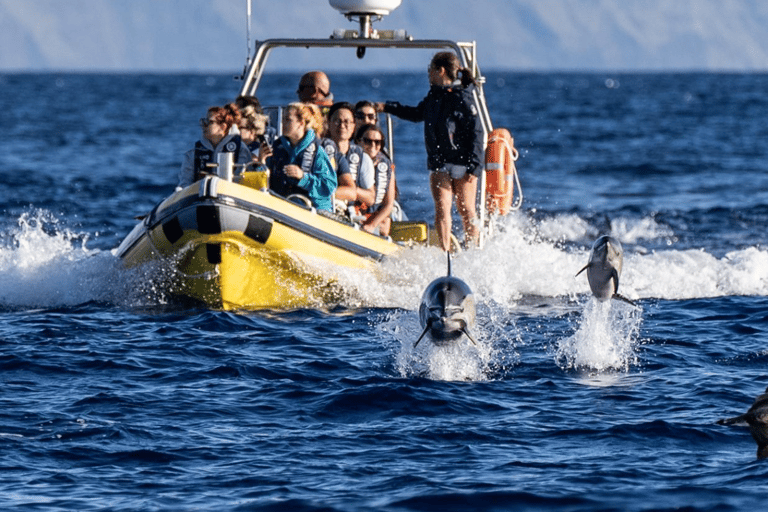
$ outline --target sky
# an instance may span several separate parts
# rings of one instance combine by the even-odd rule
[[[403,29],[418,39],[477,40],[481,68],[529,71],[567,70],[652,71],[768,71],[768,2],[761,0],[403,0],[402,5],[374,28]],[[246,59],[246,0],[0,0],[0,71],[148,71],[171,72],[190,71],[241,72]],[[323,0],[253,0],[251,40],[284,37],[328,38],[335,28],[357,28]],[[359,65],[362,69],[422,69],[424,58],[371,52]],[[274,69],[303,69],[318,61],[302,52],[278,58]],[[338,56],[321,57],[318,67],[328,69],[341,68]]]

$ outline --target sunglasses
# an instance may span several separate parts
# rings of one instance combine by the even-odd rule
[[[299,86],[299,91],[303,91],[308,89],[312,89],[313,91],[318,92],[324,97],[328,97],[329,96],[329,92],[323,91],[322,89],[315,85],[304,84]]]
[[[207,127],[212,124],[215,124],[216,122],[210,119],[206,118],[200,118],[199,123],[200,121],[200,125],[204,128]]]
[[[368,119],[375,120],[376,118],[376,114],[372,114],[360,112],[356,112],[355,114],[355,118],[361,120]]]
[[[372,139],[367,137],[363,137],[362,140],[364,144],[368,144],[372,145],[381,146],[384,140],[380,139]]]

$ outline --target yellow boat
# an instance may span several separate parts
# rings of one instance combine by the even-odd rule
[[[373,271],[383,258],[395,256],[405,242],[436,243],[434,232],[423,222],[393,223],[391,239],[369,234],[353,223],[279,196],[266,189],[267,178],[257,172],[234,175],[231,166],[220,162],[216,176],[209,176],[169,196],[140,221],[115,251],[128,268],[160,261],[170,276],[164,277],[170,293],[194,299],[215,309],[279,309],[323,305],[334,292],[334,269],[349,268]],[[349,18],[359,20],[360,31],[337,31],[328,39],[276,39],[257,42],[255,57],[248,59],[240,95],[255,95],[269,54],[275,48],[330,48],[357,49],[357,57],[363,57],[366,48],[405,48],[451,50],[483,82],[476,60],[476,44],[439,40],[416,41],[402,31],[373,31],[370,23],[399,5],[400,0],[330,0],[331,5]],[[517,176],[507,150],[493,152],[494,145],[508,148],[512,141],[496,144],[491,136],[488,154],[495,153],[480,180],[481,221],[497,207],[499,190],[511,201]],[[475,91],[474,100],[486,136],[494,135],[481,84]],[[391,118],[387,118],[389,154],[394,156]],[[517,180],[518,201],[511,207],[519,207],[522,198]],[[491,179],[486,201],[486,173]],[[279,110],[274,123],[280,132]]]
[[[173,269],[172,292],[198,300],[213,308],[286,308],[310,305],[321,300],[328,281],[319,273],[325,264],[331,271],[334,266],[372,270],[381,259],[396,252],[400,246],[390,240],[367,233],[359,227],[272,194],[268,191],[210,176],[168,197],[138,224],[117,249],[117,254],[129,267],[160,259],[171,262]]]

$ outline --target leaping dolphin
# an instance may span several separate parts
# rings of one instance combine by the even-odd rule
[[[623,250],[619,241],[612,237],[605,235],[598,238],[593,245],[588,264],[575,275],[577,276],[587,269],[587,277],[593,295],[601,302],[607,301],[613,298],[619,299],[634,305],[632,301],[618,294],[619,280],[623,263]]]
[[[448,253],[448,265],[447,276],[436,279],[429,284],[423,293],[419,310],[420,321],[423,331],[421,335],[415,343],[415,348],[426,335],[436,346],[443,346],[460,339],[464,334],[477,346],[476,341],[469,330],[475,326],[476,309],[472,290],[465,282],[451,275],[451,268],[450,253]]]
[[[751,434],[757,445],[757,458],[760,459],[768,458],[768,387],[765,392],[757,397],[748,411],[740,416],[720,420],[716,423],[722,425],[748,426]]]

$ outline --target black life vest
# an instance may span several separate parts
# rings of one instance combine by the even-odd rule
[[[380,204],[381,204],[388,189],[389,185],[394,169],[394,165],[390,159],[381,152],[379,152],[374,162],[375,190],[374,208]]]
[[[215,151],[208,148],[203,145],[202,141],[198,140],[194,146],[194,176],[193,181],[197,181],[208,175],[216,173],[215,168],[209,168],[206,164],[215,163],[214,158]],[[239,154],[242,141],[239,135],[235,135],[226,143],[220,152],[223,153],[227,152],[234,153],[234,162]]]
[[[314,167],[318,149],[322,147],[320,139],[316,137],[314,141],[307,146],[308,147],[298,154],[295,160],[291,160],[291,152],[285,147],[283,138],[278,140],[273,150],[273,154],[271,158],[270,189],[281,196],[286,197],[291,194],[297,193],[307,195],[307,191],[298,186],[298,180],[287,176],[282,172],[285,165],[294,164],[300,160],[300,167],[305,174],[311,173]]]

